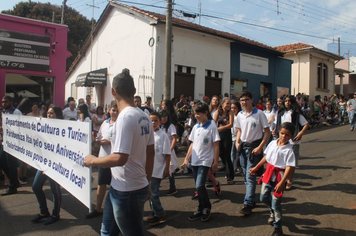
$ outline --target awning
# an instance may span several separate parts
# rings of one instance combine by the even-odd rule
[[[102,68],[104,69],[101,69],[85,73],[79,74],[76,79],[75,85],[77,86],[75,87],[91,87],[97,85],[102,85],[106,86],[107,82],[107,68]]]

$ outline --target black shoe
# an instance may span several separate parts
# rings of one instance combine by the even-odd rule
[[[283,234],[282,228],[274,228],[274,230],[271,236],[282,236]]]
[[[166,222],[166,217],[164,216],[160,217],[156,216],[151,216],[153,217],[148,217],[145,221],[151,226],[155,226]]]
[[[240,213],[246,216],[250,215],[252,212],[253,207],[248,205],[244,205],[244,206],[240,211]]]
[[[49,217],[44,223],[44,225],[49,225],[54,223],[58,221],[59,220],[59,216],[55,216],[53,215]]]
[[[15,188],[9,188],[6,192],[1,195],[3,196],[15,194],[17,193],[17,189]]]
[[[33,224],[34,223],[39,223],[45,219],[51,216],[50,215],[49,213],[46,214],[39,214],[31,220]]]
[[[175,189],[169,189],[167,193],[165,194],[169,196],[176,194],[178,191]]]
[[[204,208],[202,212],[202,214],[201,218],[200,218],[202,222],[206,222],[210,219],[211,213],[210,214],[210,209],[206,208]]]
[[[190,221],[195,221],[201,219],[201,218],[203,215],[204,214],[200,211],[196,212],[194,212],[193,215],[189,216],[188,219]]]
[[[100,212],[99,212],[95,210],[93,211],[87,215],[86,214],[86,219],[96,218],[97,217],[102,215],[104,213]]]

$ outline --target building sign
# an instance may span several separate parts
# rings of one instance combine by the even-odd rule
[[[356,74],[356,57],[350,57],[349,60],[349,68],[350,74]]]
[[[0,68],[9,69],[25,70],[42,71],[48,71],[49,69],[50,38],[47,36],[43,36],[20,33],[16,32],[12,32],[0,29]]]
[[[107,68],[102,68],[104,69],[101,69],[93,71],[86,73],[79,74],[76,79],[76,81],[75,83],[77,87],[88,87],[98,85],[102,85],[106,86],[107,80]]]
[[[266,58],[255,56],[250,54],[240,53],[240,71],[243,72],[251,73],[256,74],[267,76],[268,76],[268,59]]]

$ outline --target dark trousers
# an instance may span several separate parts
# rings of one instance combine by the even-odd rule
[[[2,150],[2,146],[1,148],[0,153],[0,170],[1,168],[9,180],[9,189],[16,189],[19,187],[18,174],[17,172],[18,162],[17,158],[16,158]]]
[[[233,164],[231,160],[231,156],[232,140],[231,132],[229,129],[228,131],[222,132],[219,133],[221,141],[220,139],[220,142],[219,149],[221,161],[222,161],[225,167],[226,171],[226,175],[228,180],[233,180],[234,178],[234,171]]]

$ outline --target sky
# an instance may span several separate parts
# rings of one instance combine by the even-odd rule
[[[173,16],[195,23],[219,30],[228,32],[260,42],[270,46],[276,46],[300,42],[312,45],[323,50],[331,49],[337,52],[337,40],[340,36],[341,44],[341,57],[356,56],[356,0],[316,0],[312,1],[308,0],[174,0],[174,9]],[[74,8],[89,19],[93,17],[98,19],[109,0],[67,0],[67,6]],[[133,5],[139,8],[164,14],[166,5],[166,0],[122,0],[117,2],[129,5]],[[0,11],[12,9],[21,0],[0,0]],[[61,5],[64,0],[56,0],[36,1],[32,0],[32,2],[51,2],[51,4]],[[195,18],[191,18],[183,17],[183,12],[199,15]],[[92,4],[96,6],[93,10]],[[328,47],[332,42],[334,45]]]

